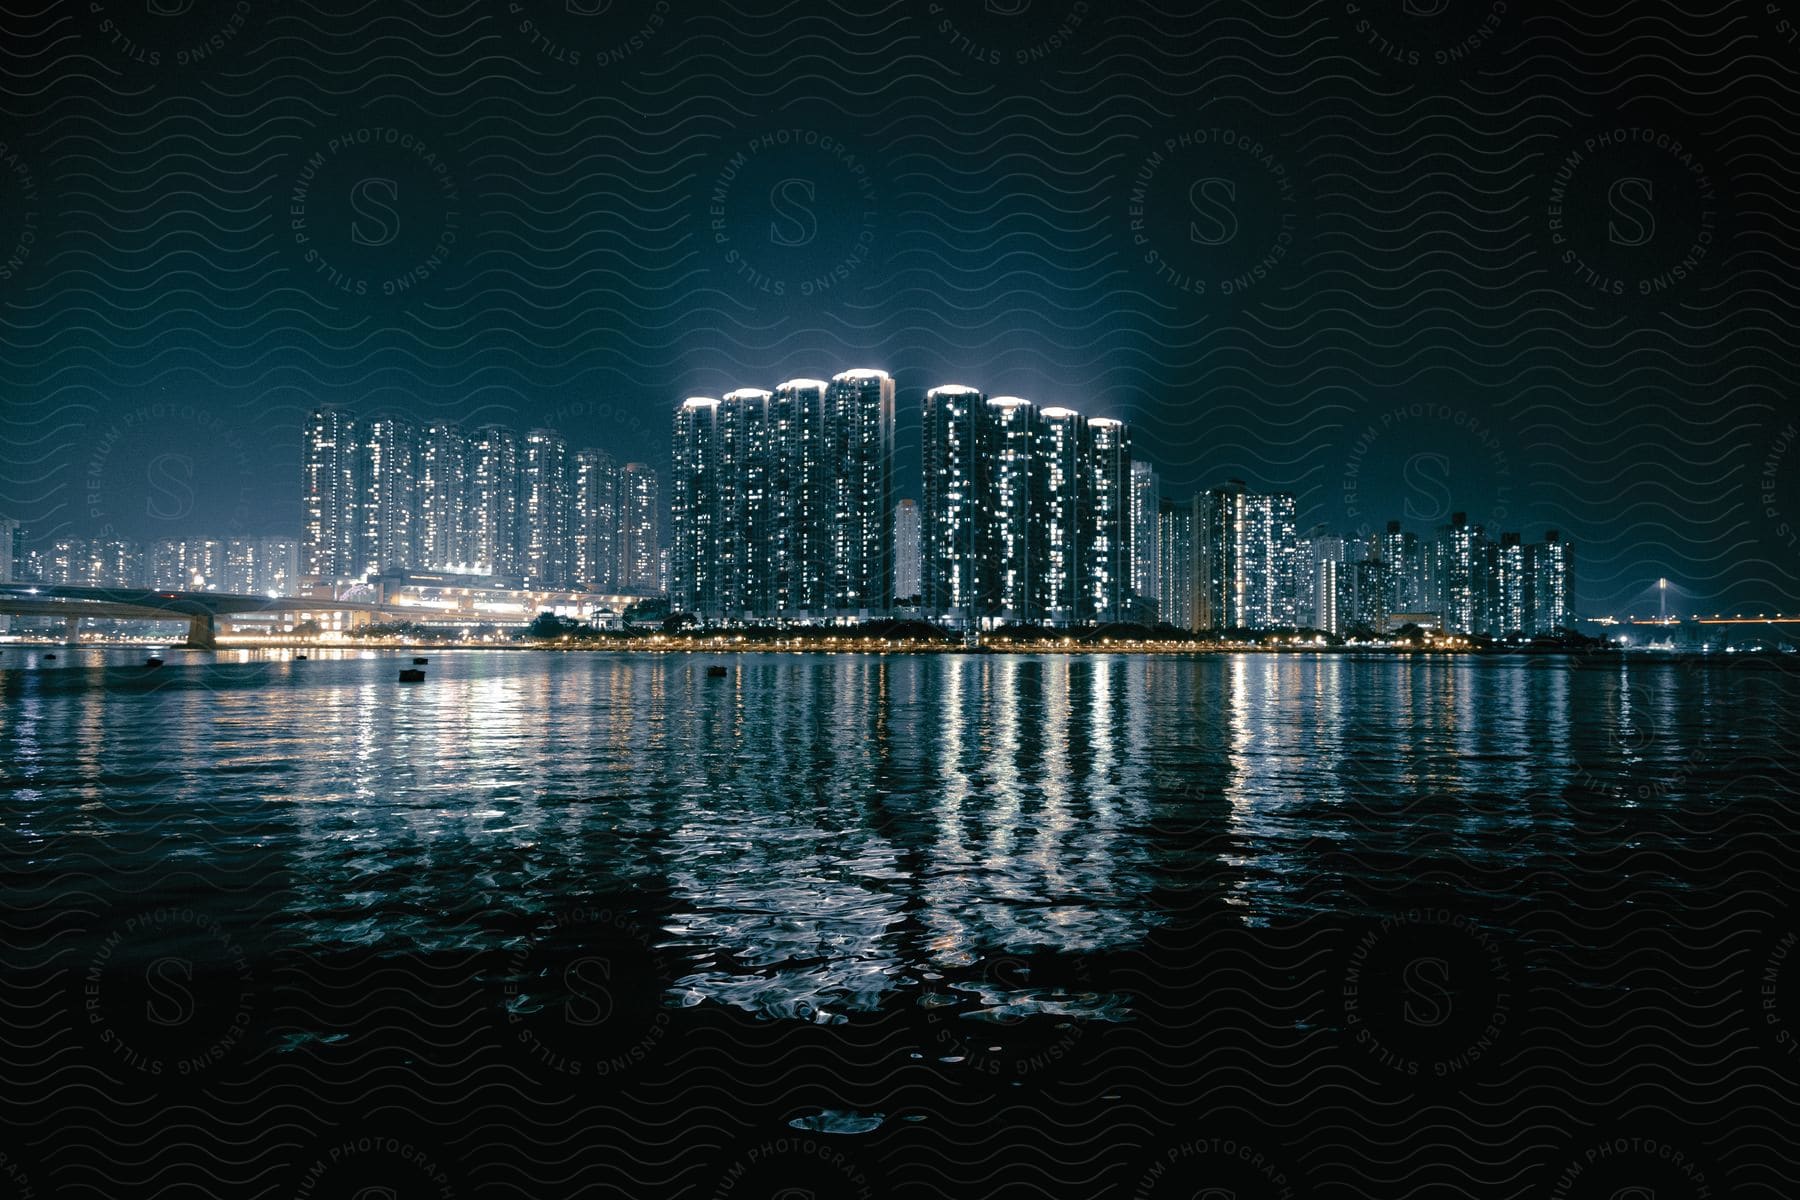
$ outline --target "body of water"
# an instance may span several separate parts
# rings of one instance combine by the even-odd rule
[[[1228,1195],[1301,1195],[1336,1186],[1388,1196],[1479,1177],[1520,1195],[1599,1195],[1671,1177],[1654,1147],[1556,1181],[1605,1137],[1661,1138],[1722,1195],[1731,1149],[1682,1126],[1680,1109],[1738,1094],[1766,1126],[1767,1089],[1794,1088],[1799,1015],[1783,949],[1794,936],[1794,746],[1800,679],[1777,663],[1352,655],[1063,656],[430,652],[424,684],[398,683],[411,653],[181,653],[149,670],[140,652],[7,646],[0,655],[9,1093],[20,1170],[105,1194],[236,1181],[245,1195],[575,1194],[958,1194],[956,1181],[1009,1172],[1024,1194],[1173,1195],[1196,1167]],[[143,1135],[136,1167],[94,1154],[121,1122]]]

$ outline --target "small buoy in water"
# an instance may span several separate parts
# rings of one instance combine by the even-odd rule
[[[423,682],[425,679],[425,671],[413,668],[406,668],[399,671],[399,682]]]
[[[428,663],[429,659],[425,657],[414,657],[412,660],[415,665],[423,665]]]
[[[152,668],[157,668],[164,665],[164,659],[157,656],[151,656],[146,659],[145,667]]]
[[[727,668],[722,665],[713,665],[708,667],[707,673],[709,677],[725,677],[728,673]]]

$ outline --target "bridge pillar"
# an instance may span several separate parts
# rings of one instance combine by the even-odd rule
[[[79,645],[79,629],[81,617],[77,616],[68,616],[66,620],[66,640],[69,645]]]
[[[214,615],[207,613],[197,613],[190,618],[189,631],[185,645],[190,648],[210,650],[216,648],[216,629]]]

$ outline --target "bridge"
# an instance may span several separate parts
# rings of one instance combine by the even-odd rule
[[[187,646],[207,650],[216,647],[217,619],[229,615],[333,611],[362,612],[378,615],[389,611],[375,604],[317,598],[263,596],[208,592],[187,592],[129,588],[104,588],[24,583],[0,583],[0,615],[48,616],[66,619],[70,642],[77,640],[80,620],[91,618],[138,620],[188,620]]]

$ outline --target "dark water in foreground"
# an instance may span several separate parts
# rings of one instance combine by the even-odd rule
[[[44,1195],[416,1196],[1168,1196],[1447,1195],[1669,1197],[1792,1194],[1800,1092],[1795,734],[1800,678],[1780,661],[1707,665],[1629,660],[1302,657],[702,656],[432,652],[425,685],[395,682],[410,656],[182,656],[151,673],[136,652],[0,650],[0,962],[0,1177]]]

